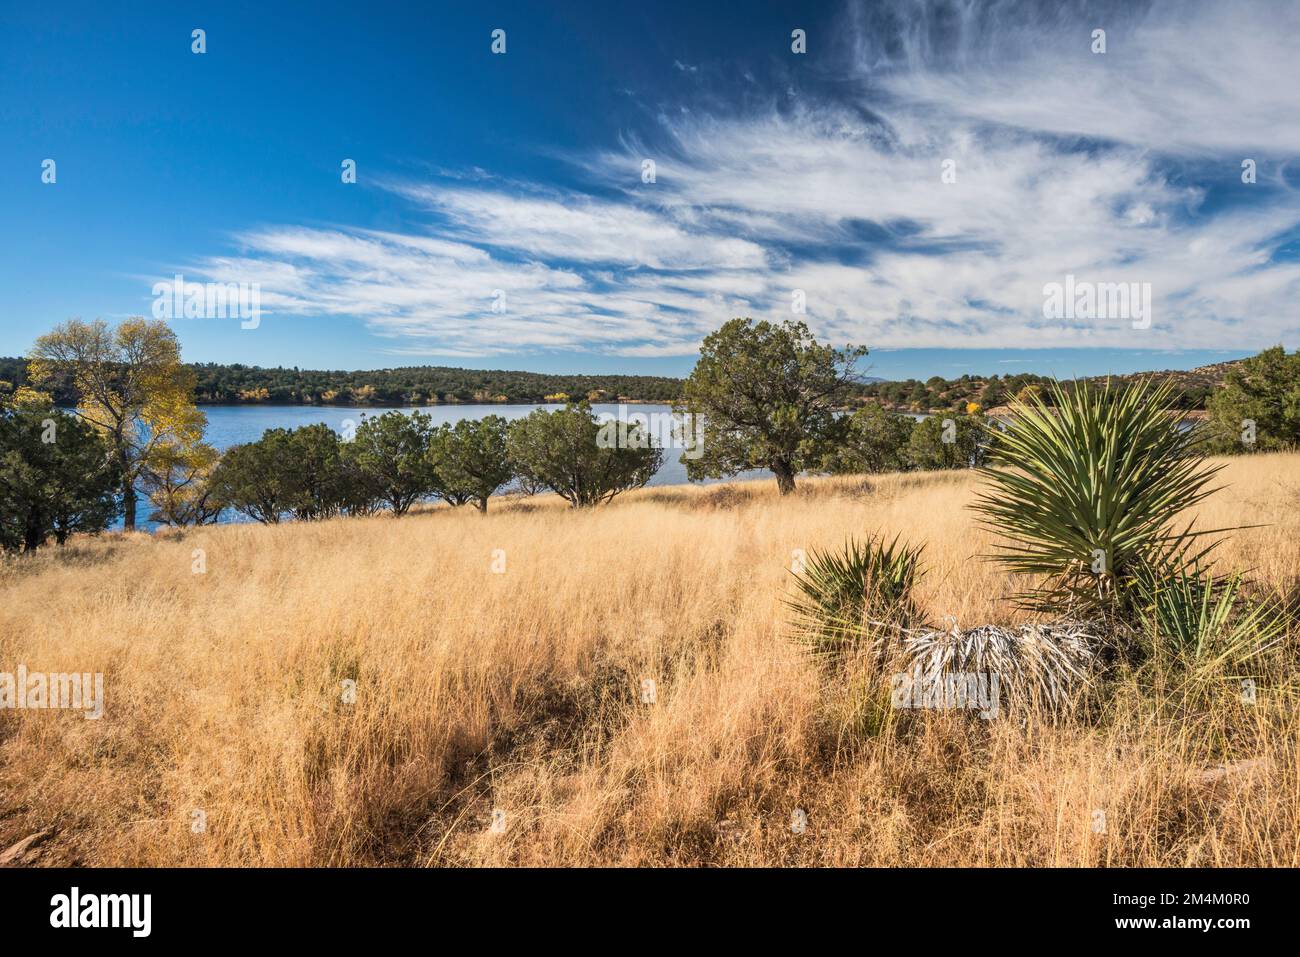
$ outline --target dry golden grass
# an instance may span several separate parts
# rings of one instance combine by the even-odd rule
[[[832,672],[806,659],[788,639],[784,605],[792,553],[876,531],[928,543],[920,604],[934,619],[953,614],[964,624],[1014,621],[1006,577],[978,557],[990,545],[967,509],[976,480],[965,472],[805,481],[796,496],[780,501],[772,483],[645,490],[584,514],[543,499],[496,505],[485,518],[467,509],[274,527],[228,526],[171,537],[110,536],[0,565],[0,670],[104,672],[107,704],[101,721],[62,711],[0,711],[0,850],[47,826],[53,833],[27,860],[38,864],[179,865],[1275,865],[1300,865],[1300,721],[1281,685],[1292,680],[1297,635],[1269,660],[1270,677],[1251,708],[1229,684],[1193,713],[1164,705],[1130,679],[1117,682],[1104,715],[1053,726],[1006,716],[991,723],[952,713],[889,713],[853,670]],[[1233,460],[1223,490],[1200,511],[1205,526],[1271,523],[1233,536],[1220,555],[1273,589],[1291,589],[1300,575],[1300,454]],[[206,550],[207,574],[191,574],[192,549]],[[356,704],[340,701],[341,681],[356,679]],[[791,833],[793,809],[807,811],[807,832]],[[642,679],[656,681],[656,703],[641,703]],[[506,552],[505,574],[491,571],[494,549]],[[503,834],[490,828],[494,807],[505,812]],[[206,831],[191,830],[195,809],[206,812]],[[1204,772],[1222,763],[1232,770],[1208,782]]]

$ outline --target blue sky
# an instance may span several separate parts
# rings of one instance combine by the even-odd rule
[[[264,314],[256,330],[224,317],[174,321],[188,360],[340,368],[427,364],[585,372],[686,373],[702,337],[733,315],[788,319],[798,291],[807,303],[803,318],[821,338],[869,346],[871,374],[892,377],[1035,371],[1065,375],[1191,366],[1300,341],[1300,70],[1291,45],[1300,33],[1300,6],[1277,2],[1100,3],[356,4],[134,3],[129,16],[103,3],[34,5],[0,0],[0,279],[5,295],[0,354],[22,354],[35,336],[63,319],[151,314],[153,284],[179,273],[189,282],[258,282]],[[1066,280],[1151,284],[1150,328],[1113,315],[1067,319],[1044,316],[1044,286]],[[791,30],[806,30],[807,53],[791,52]],[[342,160],[356,160],[357,183],[341,183]],[[492,30],[506,30],[506,53],[491,53]],[[42,160],[56,160],[57,182],[41,182]],[[191,52],[193,29],[206,30],[206,53]],[[1245,159],[1255,162],[1256,182],[1241,181]],[[1097,28],[1106,30],[1106,53],[1093,52]]]

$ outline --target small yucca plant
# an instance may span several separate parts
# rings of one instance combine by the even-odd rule
[[[1155,654],[1178,665],[1192,678],[1239,678],[1250,662],[1279,641],[1288,624],[1277,602],[1252,600],[1245,594],[1243,576],[1239,573],[1218,579],[1194,564],[1177,572],[1149,570],[1138,575],[1136,591],[1140,599],[1143,630]]]
[[[1036,577],[1038,585],[1021,600],[1035,608],[1078,613],[1132,613],[1132,584],[1140,570],[1154,568],[1177,571],[1204,556],[1217,541],[1201,547],[1202,537],[1218,531],[1174,530],[1178,515],[1216,491],[1209,483],[1222,466],[1207,465],[1191,430],[1182,427],[1184,415],[1175,408],[1172,384],[1144,381],[1120,387],[1107,380],[1103,387],[1081,381],[1068,391],[1054,383],[1046,395],[1032,394],[1011,403],[1012,417],[994,448],[989,466],[980,470],[990,486],[974,505],[986,526],[1010,540],[993,556],[1010,570]]]
[[[800,639],[821,653],[836,654],[863,640],[877,635],[882,624],[905,624],[917,616],[911,590],[923,572],[920,561],[924,546],[909,546],[896,536],[891,542],[875,536],[862,543],[851,538],[838,552],[813,551],[795,578],[796,594],[786,602],[794,613],[796,629]]]

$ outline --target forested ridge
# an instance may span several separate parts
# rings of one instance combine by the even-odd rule
[[[656,376],[556,374],[430,366],[355,371],[317,370],[237,364],[189,363],[197,377],[195,402],[210,405],[259,404],[302,405],[417,406],[447,403],[531,403],[585,399],[595,402],[633,401],[671,403],[679,397],[683,379]],[[972,402],[986,410],[1004,404],[1028,386],[1044,386],[1050,377],[1026,373],[998,377],[967,375],[952,379],[935,376],[925,381],[867,379],[852,389],[858,400],[873,400],[891,409],[918,412],[965,409]],[[1172,378],[1178,389],[1177,403],[1182,409],[1205,409],[1207,400],[1237,363],[1224,363],[1186,371],[1149,372],[1156,378]],[[26,359],[0,357],[0,395],[11,391],[26,381]],[[54,396],[62,404],[70,404],[74,397],[65,389]]]
[[[668,377],[624,375],[573,375],[428,366],[352,371],[269,368],[240,364],[191,363],[197,378],[195,400],[200,404],[246,404],[398,406],[415,406],[444,403],[537,403],[567,398],[609,402],[620,400],[671,402],[679,393],[682,380]],[[26,382],[26,359],[0,357],[0,392],[8,391]],[[71,403],[73,396],[61,392],[54,397],[61,403]]]

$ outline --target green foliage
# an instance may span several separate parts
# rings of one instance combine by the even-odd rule
[[[595,392],[614,402],[619,396],[645,401],[672,402],[680,392],[681,380],[667,377],[614,375],[556,375],[514,371],[465,369],[444,367],[412,367],[356,371],[322,371],[230,365],[202,364],[191,367],[196,375],[196,399],[201,403],[236,403],[254,401],[272,404],[304,404],[390,406],[428,405],[446,403],[540,403],[557,392],[583,397]]]
[[[332,429],[322,423],[291,429],[267,429],[257,441],[228,448],[214,469],[204,491],[218,507],[230,507],[264,524],[276,524],[288,514],[300,520],[319,520],[342,514],[370,514],[381,499],[391,501],[378,473],[369,471],[357,462],[352,444],[342,442]]]
[[[429,453],[432,431],[431,416],[417,411],[410,414],[391,410],[381,415],[364,418],[347,450],[348,456],[380,499],[398,516],[405,514],[414,503],[433,494],[437,486],[437,479]]]
[[[355,474],[344,466],[343,446],[334,430],[322,422],[290,430],[284,452],[293,462],[291,471],[285,476],[286,506],[299,520],[312,520],[328,518],[340,513],[349,505],[353,491],[349,486]]]
[[[1049,382],[1045,377],[1027,373],[1004,377],[995,376],[987,378],[967,374],[953,380],[934,376],[924,382],[916,379],[867,383],[859,389],[862,395],[890,406],[918,412],[942,411],[946,410],[964,413],[968,403],[976,402],[986,410],[1011,400],[1025,385]]]
[[[489,498],[512,479],[513,471],[508,455],[507,443],[508,423],[502,416],[491,415],[480,419],[462,419],[453,425],[443,424],[431,436],[429,454],[436,481],[436,493],[454,504],[474,501],[481,512],[486,512]]]
[[[219,502],[263,524],[277,524],[291,508],[294,493],[289,480],[294,466],[289,429],[267,429],[257,441],[234,446],[226,450],[216,467],[210,480],[213,492]]]
[[[837,552],[813,551],[806,561],[804,570],[795,575],[796,595],[786,602],[794,613],[796,628],[801,639],[819,653],[836,654],[875,633],[879,623],[905,624],[916,617],[917,611],[912,598],[913,587],[923,572],[919,563],[924,546],[911,546],[900,543],[898,537],[888,543],[882,538],[873,537],[864,542],[851,539]]]
[[[33,551],[45,544],[52,535],[60,545],[74,532],[97,532],[106,528],[119,511],[116,500],[123,479],[112,459],[109,446],[88,424],[48,404],[0,405],[0,549]]]
[[[678,410],[703,417],[702,453],[696,458],[683,457],[689,478],[721,477],[763,467],[775,473],[782,495],[793,490],[796,473],[819,465],[841,431],[833,410],[848,400],[854,383],[853,364],[867,352],[862,348],[838,349],[818,343],[803,322],[785,322],[778,325],[738,318],[730,321],[704,339],[699,360],[684,385]]]
[[[906,470],[909,466],[908,445],[916,422],[908,416],[890,412],[872,401],[841,421],[842,431],[838,440],[822,459],[821,469],[836,474],[863,474]]]
[[[984,463],[992,439],[991,435],[978,417],[958,414],[947,415],[935,414],[917,423],[910,433],[905,458],[912,468],[923,470],[955,469],[978,467]]]
[[[662,450],[653,446],[637,425],[631,423],[625,431],[625,447],[604,447],[598,441],[601,425],[586,402],[569,404],[554,412],[540,409],[508,425],[507,452],[514,469],[528,484],[547,487],[576,507],[585,507],[608,502],[623,491],[644,486],[662,464]]]
[[[1210,417],[1206,429],[1211,451],[1222,454],[1294,448],[1300,445],[1300,352],[1287,355],[1283,347],[1277,346],[1245,360],[1227,373],[1222,387],[1209,398],[1208,408]]]
[[[1193,563],[1178,569],[1146,569],[1137,576],[1136,591],[1141,606],[1141,621],[1153,654],[1180,667],[1194,678],[1240,677],[1242,669],[1281,638],[1286,628],[1286,619],[1276,604],[1247,598],[1241,573],[1235,573],[1225,578],[1216,578]]]
[[[1131,588],[1137,575],[1147,569],[1178,569],[1197,558],[1189,550],[1206,531],[1172,530],[1177,516],[1215,491],[1208,485],[1219,468],[1205,465],[1192,434],[1179,428],[1182,418],[1173,412],[1172,384],[1143,381],[1130,386],[1080,384],[1068,394],[1054,385],[1047,396],[1013,404],[1013,418],[998,439],[991,461],[997,467],[981,469],[989,485],[975,505],[986,526],[1009,539],[994,556],[1011,571],[1034,576],[1041,581],[1027,598],[1032,606],[1049,607],[1062,603],[1113,612],[1132,611]]]

